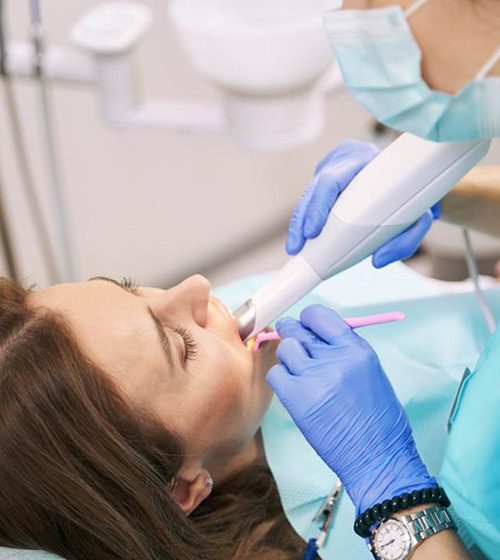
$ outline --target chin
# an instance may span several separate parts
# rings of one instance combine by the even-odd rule
[[[255,358],[257,362],[257,366],[259,369],[262,376],[265,376],[270,368],[277,363],[276,351],[279,341],[271,341],[263,344],[255,354]]]

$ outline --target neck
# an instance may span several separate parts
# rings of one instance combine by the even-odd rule
[[[499,0],[475,0],[475,2],[478,6],[482,6],[484,9],[488,9],[490,12],[495,13],[500,13],[500,5],[498,1]]]
[[[484,22],[493,27],[500,30],[500,2],[497,0],[469,0],[471,7],[481,19]]]
[[[230,456],[222,457],[218,456],[215,460],[211,461],[207,464],[207,469],[210,473],[216,484],[221,483],[236,473],[257,462],[265,461],[263,444],[260,430],[239,452]]]

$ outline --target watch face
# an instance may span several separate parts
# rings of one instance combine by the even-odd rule
[[[406,557],[410,550],[411,544],[411,538],[408,529],[398,520],[389,519],[385,522],[377,529],[373,538],[373,547],[378,557],[382,560],[402,560]]]

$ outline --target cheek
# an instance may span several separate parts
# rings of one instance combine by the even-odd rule
[[[204,387],[206,404],[210,406],[215,416],[229,417],[246,412],[248,407],[247,403],[251,390],[251,372],[249,368],[249,363],[228,351],[214,348],[213,354],[205,361],[206,366],[203,373],[204,379]]]
[[[218,348],[214,346],[210,356],[202,358],[201,353],[197,359],[196,370],[193,362],[192,380],[190,386],[193,415],[193,434],[192,438],[207,449],[236,445],[248,436],[247,431],[253,429],[254,417],[259,405],[252,382],[252,362],[245,356],[241,356],[236,353],[224,348]]]

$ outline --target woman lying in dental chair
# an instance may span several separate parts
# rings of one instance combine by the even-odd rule
[[[25,290],[4,279],[0,283],[0,544],[8,547],[43,549],[70,559],[150,559],[297,558],[305,545],[286,521],[273,478],[267,467],[257,430],[272,396],[264,377],[274,360],[273,344],[252,355],[241,341],[230,313],[222,303],[209,295],[209,283],[202,276],[194,276],[167,291],[100,279],[78,284],[58,285],[42,291]]]
[[[314,512],[336,482],[335,476],[316,454],[275,399],[264,420],[264,443],[259,428],[272,398],[264,376],[275,361],[275,343],[268,343],[252,354],[240,340],[232,316],[223,303],[211,296],[209,283],[202,276],[194,276],[167,291],[99,278],[84,283],[57,285],[45,290],[25,290],[4,279],[0,284],[0,546],[49,551],[69,560],[118,559],[157,560],[176,559],[302,559]],[[415,345],[404,333],[383,338],[387,344],[375,344],[407,409],[419,447],[429,467],[435,470],[443,451],[443,416],[457,387],[442,356],[425,355],[426,366],[408,349]],[[354,509],[348,498],[343,496],[323,558],[371,558],[363,540],[352,532]],[[464,360],[474,359],[462,331],[447,327],[451,338],[461,350]],[[425,345],[424,337],[436,335],[423,323],[411,332]],[[21,553],[4,551],[0,558],[25,558]],[[453,367],[462,368],[450,351]],[[27,559],[46,558],[31,552]],[[411,315],[424,306],[420,299]]]
[[[279,496],[277,474],[266,466],[272,455],[260,444],[259,427],[272,396],[264,378],[274,359],[274,346],[269,344],[254,356],[242,345],[230,315],[221,303],[209,296],[209,286],[204,279],[196,276],[169,290],[138,288],[98,279],[82,284],[62,285],[38,292],[27,291],[5,280],[0,281],[0,546],[47,550],[70,560],[300,559],[306,546],[284,516],[299,515],[320,493],[315,485],[329,483],[327,466],[319,477],[320,468],[289,419],[278,411],[268,433],[276,439],[273,456],[284,441]],[[462,2],[457,18],[449,18],[450,2],[404,2],[416,14],[417,36],[435,38],[426,24],[419,33],[418,18],[427,11],[436,31],[438,60],[451,69],[465,60],[465,76],[458,74],[458,84],[448,81],[448,73],[429,65],[426,40],[423,45],[425,75],[421,77],[416,43],[404,24],[404,13],[397,20],[405,31],[402,46],[409,46],[416,56],[406,57],[411,88],[401,88],[397,79],[378,90],[365,80],[375,75],[356,60],[348,68],[359,68],[363,93],[381,92],[382,99],[369,104],[381,121],[388,114],[395,129],[419,131],[428,138],[444,132],[443,140],[463,139],[465,133],[498,132],[497,95],[483,96],[489,105],[481,106],[482,93],[498,90],[498,28],[494,25],[498,2]],[[408,378],[407,392],[399,391],[427,466],[431,455],[443,456],[444,411],[449,411],[456,387],[466,361],[471,366],[474,358],[457,332],[459,322],[446,322],[435,304],[431,314],[433,331],[426,322],[414,334],[405,353],[395,336],[386,338],[387,349],[376,348],[393,383]],[[343,516],[342,506],[331,537],[344,553],[326,555],[344,560],[370,558],[364,543],[344,528],[346,518],[352,527],[353,509]],[[430,210],[407,234],[398,258],[410,255],[435,217]],[[302,224],[300,211],[295,215],[298,235],[289,239],[288,251],[294,253],[321,229],[317,222]],[[498,412],[486,402],[484,424],[467,433],[471,446],[499,439],[496,432],[485,440],[485,429]],[[303,199],[328,209],[315,215],[326,217],[338,191],[319,188]],[[455,23],[458,48],[444,55],[442,21]],[[406,94],[429,90],[424,79],[435,89],[409,115]],[[495,488],[488,506],[498,514],[498,467],[480,494]],[[478,95],[457,97],[469,110],[442,94],[468,84]],[[378,254],[374,263],[381,267],[392,259],[394,243]],[[470,476],[465,481],[463,510],[475,502],[466,484],[482,482]],[[497,558],[498,525],[489,532],[491,556]],[[353,175],[376,154],[369,148],[355,163]],[[400,58],[389,57],[388,64],[396,64],[395,70],[382,75],[400,77]],[[341,151],[334,156],[348,179],[350,170]],[[359,49],[362,54],[383,52],[384,42],[379,49]],[[464,313],[461,332],[472,332]],[[472,15],[486,15],[474,28]],[[439,111],[425,111],[437,98]],[[383,38],[373,18],[374,37]],[[468,45],[464,56],[456,56],[463,43]],[[299,505],[294,508],[280,506],[293,501]],[[477,446],[465,460],[475,459]],[[339,168],[331,177],[338,181]]]
[[[202,276],[194,276],[166,291],[98,277],[86,283],[57,285],[45,290],[26,290],[2,278],[0,284],[0,546],[48,551],[70,560],[132,559],[136,560],[201,559],[302,559],[308,537],[317,536],[317,525],[311,519],[338,479],[308,444],[276,399],[270,406],[271,392],[264,376],[275,362],[276,343],[266,343],[258,353],[250,353],[239,337],[232,315],[221,301],[211,296],[209,283]],[[367,340],[374,344],[410,420],[420,452],[431,472],[438,473],[446,442],[445,423],[462,371],[477,360],[477,318],[459,308],[461,320],[449,321],[449,313],[457,309],[456,302],[418,300],[407,309],[411,330],[369,331]],[[371,558],[363,540],[353,533],[354,508],[346,496],[342,498],[322,558],[360,559]],[[243,301],[245,294],[228,287],[224,299],[231,304]],[[0,558],[20,558],[19,552],[3,550]],[[446,331],[448,347],[433,344]],[[33,552],[29,560],[43,557]]]
[[[264,376],[275,361],[275,343],[266,343],[258,353],[250,353],[240,339],[233,318],[223,303],[210,295],[208,281],[197,275],[166,291],[97,278],[85,283],[58,285],[42,291],[26,290],[2,278],[0,284],[0,546],[47,550],[69,560],[133,559],[142,560],[233,558],[301,559],[306,543],[291,526],[299,529],[312,520],[309,504],[315,509],[336,481],[335,477],[308,446],[286,413],[274,402],[264,421],[265,439],[263,443],[259,429],[272,398]],[[474,326],[462,308],[463,322],[447,324],[447,308],[418,301],[408,315],[413,324],[411,331],[393,330],[391,336],[370,336],[407,411],[419,447],[428,466],[437,472],[444,448],[444,414],[448,411],[458,382],[452,378],[475,361]],[[352,533],[353,507],[343,498],[330,538],[332,550],[346,552],[322,557],[370,558],[363,542]],[[430,340],[446,330],[448,342],[432,350]]]

